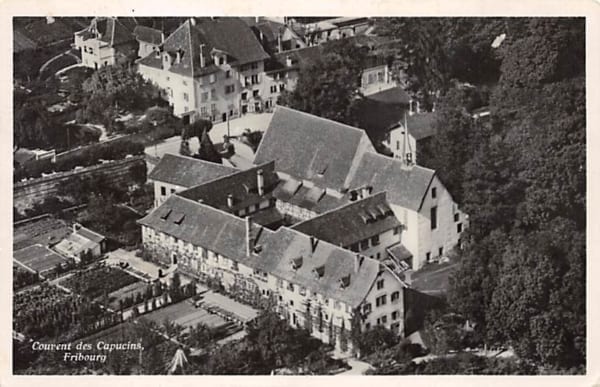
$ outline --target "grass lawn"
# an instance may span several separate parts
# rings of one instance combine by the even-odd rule
[[[421,292],[433,295],[447,293],[449,286],[449,278],[456,268],[459,262],[448,262],[441,264],[430,264],[412,274],[412,280],[411,287]]]
[[[37,244],[14,252],[14,259],[29,268],[40,273],[53,269],[58,264],[66,263],[67,261],[60,255],[41,245]]]

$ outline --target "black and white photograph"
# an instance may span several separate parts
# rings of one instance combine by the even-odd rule
[[[11,16],[12,26],[12,226],[12,274],[11,287],[12,344],[4,344],[12,375],[396,375],[586,375],[589,371],[589,268],[587,136],[589,129],[587,92],[595,85],[586,82],[586,58],[592,39],[587,16],[405,16],[398,12],[377,16],[344,16],[344,7],[332,15],[284,16],[170,14],[166,4],[163,15],[112,14]]]

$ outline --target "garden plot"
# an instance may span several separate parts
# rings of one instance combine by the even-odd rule
[[[13,234],[13,250],[17,250],[37,244],[46,245],[52,245],[58,242],[70,234],[71,230],[63,220],[51,217],[47,217],[34,221],[28,222],[14,227]]]
[[[47,248],[39,244],[36,244],[14,252],[14,260],[26,268],[35,272],[42,274],[53,269],[58,265],[67,262],[67,259]]]
[[[119,300],[123,300],[128,297],[134,297],[138,294],[144,295],[149,284],[139,281],[140,282],[135,282],[110,293],[108,297],[109,301],[109,307],[115,310],[119,308]]]
[[[61,285],[81,295],[94,299],[111,293],[122,288],[135,283],[140,282],[139,279],[118,268],[105,266],[93,268],[89,270],[78,272],[61,282]]]

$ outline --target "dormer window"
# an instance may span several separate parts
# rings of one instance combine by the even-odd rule
[[[314,273],[316,278],[318,279],[323,277],[324,275],[324,269],[325,269],[323,265],[318,267],[317,267],[313,269],[313,273]]]
[[[185,217],[185,214],[181,213],[182,214],[176,214],[173,220],[174,223],[178,225],[180,225],[183,221]]]
[[[302,265],[303,259],[301,256],[293,259],[292,258],[291,265],[293,270],[298,270]]]
[[[345,275],[347,276],[342,277],[339,282],[340,286],[341,289],[347,288],[350,284],[350,275]]]
[[[162,220],[166,220],[171,213],[172,211],[171,209],[167,209],[160,217]]]

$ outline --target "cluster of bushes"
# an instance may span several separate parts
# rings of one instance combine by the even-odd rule
[[[17,290],[30,285],[36,283],[40,280],[38,272],[32,272],[28,270],[21,269],[13,265],[13,290]]]

